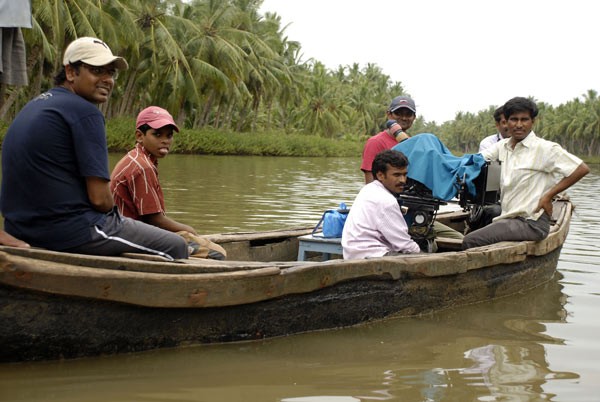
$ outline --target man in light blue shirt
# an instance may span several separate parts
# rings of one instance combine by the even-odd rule
[[[506,123],[506,119],[503,112],[503,107],[501,106],[495,110],[493,115],[498,132],[483,139],[480,143],[479,149],[479,153],[480,153],[489,148],[501,140],[509,137],[507,124]]]

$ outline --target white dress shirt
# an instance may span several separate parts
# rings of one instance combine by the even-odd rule
[[[417,243],[411,239],[408,233],[408,228],[395,196],[387,190],[381,182],[375,180],[362,188],[351,206],[349,214],[343,229],[342,240],[343,253],[344,259],[359,259],[382,256],[389,252],[417,253],[421,251]]]
[[[504,138],[502,136],[499,132],[497,133],[484,138],[480,143],[479,148],[479,153],[480,153],[487,149],[491,147],[498,142]]]

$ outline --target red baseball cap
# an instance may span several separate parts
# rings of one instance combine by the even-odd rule
[[[149,125],[152,129],[158,129],[167,125],[172,125],[175,131],[179,133],[179,129],[175,123],[173,118],[170,113],[166,110],[157,106],[151,106],[144,109],[138,114],[136,122],[136,129],[145,124]]]

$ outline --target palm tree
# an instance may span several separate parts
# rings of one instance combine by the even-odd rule
[[[303,96],[303,102],[296,116],[298,123],[303,127],[306,132],[314,134],[322,133],[327,137],[332,137],[336,134],[341,133],[345,128],[342,122],[346,116],[344,109],[345,98],[339,96],[340,92],[335,83],[328,74],[327,70],[322,63],[317,62],[312,66],[311,77],[305,96]]]

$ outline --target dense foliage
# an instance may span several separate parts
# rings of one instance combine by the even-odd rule
[[[133,117],[143,107],[154,104],[168,108],[182,127],[217,136],[232,132],[241,133],[240,140],[255,133],[300,134],[327,139],[342,139],[361,142],[378,131],[385,120],[385,109],[391,98],[405,92],[402,83],[394,82],[375,64],[340,66],[332,71],[316,60],[301,60],[301,44],[288,39],[276,13],[258,14],[261,0],[195,0],[188,2],[177,0],[32,0],[34,28],[22,30],[26,39],[30,85],[22,88],[2,87],[0,99],[0,119],[8,123],[29,98],[52,86],[52,76],[59,69],[64,46],[79,36],[96,36],[106,41],[115,53],[127,58],[131,68],[120,75],[110,101],[101,107],[108,119]],[[535,131],[549,139],[559,142],[575,153],[586,155],[600,155],[600,100],[596,91],[591,90],[581,99],[575,99],[555,108],[540,102],[541,114]],[[438,124],[419,118],[411,132],[435,132],[455,151],[474,152],[480,139],[494,132],[492,113],[495,105],[476,114],[459,112],[453,121]],[[189,151],[196,149],[198,138],[181,138],[181,146]]]
[[[228,155],[296,156],[357,156],[362,152],[363,143],[355,140],[333,139],[299,133],[294,133],[283,135],[277,131],[265,131],[249,133],[243,132],[229,132],[223,129],[208,128],[196,129],[188,128],[175,135],[171,151],[177,153]],[[107,140],[110,151],[122,153],[132,148],[135,142],[134,128],[136,119],[127,117],[112,118],[107,125]],[[0,141],[2,138],[2,127],[0,123]]]

